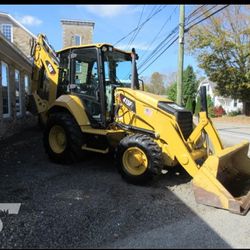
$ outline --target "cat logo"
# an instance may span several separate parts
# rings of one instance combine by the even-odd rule
[[[135,106],[135,102],[131,100],[125,96],[121,94],[120,97],[121,102],[129,109],[134,112],[136,112]]]
[[[51,74],[55,74],[56,73],[53,67],[50,63],[50,62],[46,60],[45,62],[48,69],[50,73]]]

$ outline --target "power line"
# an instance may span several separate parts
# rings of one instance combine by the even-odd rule
[[[160,9],[159,9],[156,11],[141,24],[139,28],[141,28],[149,21],[157,14],[163,10],[163,9],[167,7],[165,6],[164,6]],[[116,45],[125,39],[134,32],[136,32],[134,31],[138,29],[136,28],[134,29],[126,35],[117,41],[114,45],[114,46]]]
[[[161,54],[156,57],[147,67],[142,70],[139,74],[141,74],[150,66],[161,56],[164,52],[168,49],[178,40],[179,36],[177,36],[167,47],[163,50]]]
[[[201,5],[201,6],[196,8],[193,12],[189,14],[185,21],[187,21],[188,23],[189,20],[194,14],[205,6],[207,5]]]
[[[160,53],[159,52],[166,44],[167,42],[168,44],[168,40],[171,39],[172,36],[178,33],[178,26],[176,26],[168,35],[168,36],[161,41],[151,53],[143,62],[142,61],[139,67],[140,69],[141,65],[142,65],[146,64],[148,61],[156,55],[156,53]]]
[[[205,20],[216,14],[224,9],[230,5],[226,5],[210,14],[210,15],[204,18],[192,25],[186,29],[185,28],[185,32],[188,32],[191,28]],[[180,35],[178,35],[159,55],[145,68],[138,74],[141,74],[150,66],[159,58],[162,54],[174,44],[174,42],[178,40],[179,36]],[[171,35],[172,34],[174,34],[174,32],[176,28],[175,27],[168,37],[164,39],[164,41],[168,39]],[[152,59],[154,55],[151,52],[151,58],[148,59],[147,63],[149,60],[150,59]],[[155,50],[160,48],[159,44]]]
[[[161,28],[154,38],[152,40],[148,46],[147,46],[146,50],[150,50],[149,49],[156,40],[162,31],[163,29],[166,25],[171,19],[174,13],[176,12],[177,6],[176,6],[174,10],[171,14],[166,20],[164,24],[163,24]],[[141,60],[142,59],[147,52],[143,52],[145,53],[141,56]]]
[[[216,8],[217,5],[216,5],[214,6],[213,6],[209,9],[206,10],[197,17],[192,20],[188,22],[187,22],[186,26],[187,25],[193,22],[203,16],[207,13],[211,11],[212,9]]]
[[[161,53],[161,52],[165,47],[166,46],[167,46],[173,37],[178,34],[178,26],[176,26],[168,35],[168,36],[161,41],[158,45],[144,61],[139,65],[139,69],[141,68],[160,53]]]
[[[179,24],[178,27],[177,25],[164,40],[160,42],[158,46],[156,46],[156,47],[151,53],[141,64],[142,65],[143,65],[153,58],[155,55],[153,54],[159,53],[161,49],[162,49],[169,38],[174,34],[178,32]],[[205,5],[201,6],[196,9],[186,18],[185,17],[185,21],[189,19],[190,19],[191,16],[200,9],[204,6]]]
[[[145,5],[144,5],[142,10],[141,13],[137,26],[136,30],[133,36],[130,40],[127,47],[128,47],[132,44],[139,32],[141,28],[139,28],[139,27],[143,13],[144,13]]]
[[[185,29],[185,32],[187,32],[192,28],[200,23],[205,20],[216,14],[224,9],[230,5],[225,5],[227,6],[224,6],[216,11],[212,13],[206,17],[197,22]]]

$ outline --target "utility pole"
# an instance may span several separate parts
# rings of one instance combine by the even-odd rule
[[[180,4],[179,26],[179,40],[178,59],[178,65],[177,84],[177,103],[178,105],[182,105],[183,87],[183,68],[184,50],[184,26],[185,10],[185,6]]]

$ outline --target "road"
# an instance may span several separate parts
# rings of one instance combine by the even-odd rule
[[[191,179],[183,169],[177,168],[160,177],[150,184],[142,186],[131,185],[122,180],[115,167],[113,158],[109,156],[103,156],[91,154],[82,162],[70,166],[51,163],[45,154],[42,143],[42,133],[36,128],[31,128],[5,141],[0,142],[0,203],[21,203],[19,214],[15,215],[0,214],[4,229],[0,233],[0,248],[159,248],[250,248],[250,212],[245,216],[236,215],[224,210],[197,204],[194,198],[191,183]],[[225,140],[230,136],[226,133],[235,134],[236,128],[229,131],[228,127],[217,124],[219,131]],[[245,132],[241,127],[240,133]]]
[[[231,146],[241,142],[245,140],[250,142],[250,121],[249,124],[245,122],[241,124],[240,122],[232,122],[226,121],[228,122],[221,122],[213,119],[213,123],[217,131],[218,132],[224,147]],[[194,120],[197,125],[197,119],[195,118]],[[249,154],[250,157],[250,148],[248,152]]]
[[[218,122],[214,122],[214,124],[216,127],[218,132],[221,137],[222,141],[223,142],[225,146],[235,145],[236,143],[240,143],[241,141],[246,140],[250,142],[250,124],[242,124],[232,123]]]

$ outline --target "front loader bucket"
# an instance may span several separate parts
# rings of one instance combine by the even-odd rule
[[[229,210],[231,212],[245,215],[250,207],[250,160],[247,155],[248,152],[249,142],[243,142],[241,143],[224,149],[218,154],[209,156],[193,178],[193,186],[195,198],[198,203]]]

